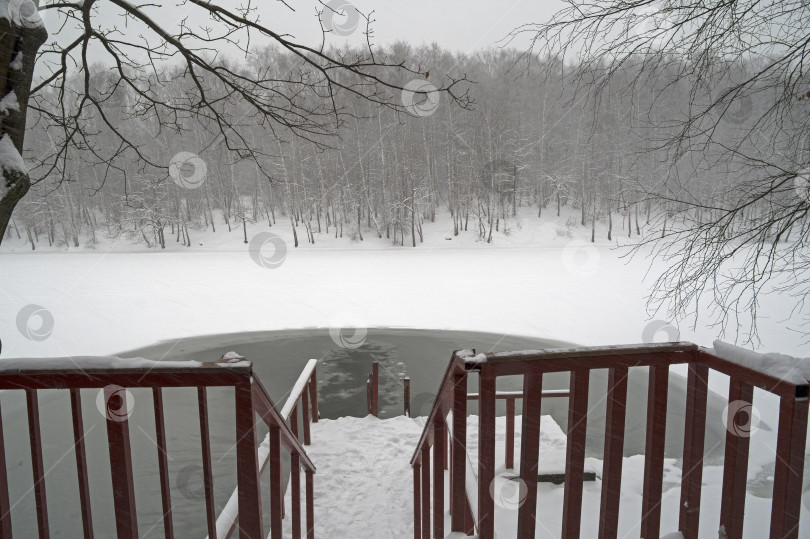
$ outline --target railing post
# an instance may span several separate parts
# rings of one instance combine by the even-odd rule
[[[296,452],[290,452],[290,462],[291,474],[290,478],[291,488],[292,533],[293,539],[300,539],[301,535],[301,520],[300,485],[300,458]]]
[[[372,398],[371,405],[371,412],[375,417],[379,417],[379,364],[376,360],[372,365],[372,390],[371,394]]]
[[[687,381],[687,393],[685,411],[684,446],[679,525],[680,531],[686,539],[698,539],[703,464],[707,400],[708,366],[697,363],[690,363]]]
[[[586,369],[579,369],[571,372],[569,385],[570,389],[567,435],[563,513],[562,524],[562,538],[579,538],[580,534],[583,483],[587,422],[589,383],[590,371]]]
[[[305,471],[306,493],[306,512],[307,534],[307,539],[314,539],[314,500],[313,493],[314,489],[313,480],[314,472],[307,470]]]
[[[660,522],[665,440],[669,365],[651,365],[649,369],[648,398],[645,455],[645,464],[642,501],[641,536],[647,539],[658,539],[660,532]]]
[[[282,535],[282,489],[281,466],[281,452],[280,429],[278,426],[271,426],[269,434],[269,451],[270,457],[269,464],[270,486],[270,535],[272,539],[281,539]]]
[[[369,375],[366,385],[366,389],[367,403],[366,414],[371,416],[372,412],[372,404],[371,406],[372,396],[371,375]]]
[[[214,494],[209,431],[207,405],[207,392],[205,387],[201,386],[197,388],[198,392],[198,405],[200,428],[203,468],[204,490],[206,505],[206,517],[209,537],[214,537],[216,534],[216,520],[214,502]]]
[[[261,493],[259,486],[256,431],[250,377],[243,382],[235,386],[237,475],[238,479],[238,511],[240,539],[251,539],[263,537],[261,502]]]
[[[293,434],[298,441],[299,437],[298,412],[298,402],[297,400],[291,411],[289,420],[290,422],[290,429]]]
[[[779,426],[777,442],[771,520],[770,538],[798,539],[803,480],[804,464],[808,417],[808,400],[782,397],[780,401]]]
[[[446,439],[445,423],[443,418],[439,418],[433,423],[434,435],[433,460],[433,525],[435,538],[444,538],[444,470]]]
[[[450,436],[450,432],[447,426],[446,421],[443,421],[445,434],[444,459],[444,463],[443,470],[449,470],[450,462],[450,442],[451,444]]]
[[[10,538],[12,537],[12,532],[9,497],[8,492],[7,470],[6,465],[4,442],[4,437],[2,423],[2,414],[0,411],[0,536]]]
[[[303,411],[302,409],[303,423],[304,445],[311,445],[310,413],[309,412],[309,398],[307,386],[305,384],[302,394],[302,403]]]
[[[74,448],[76,460],[80,502],[82,518],[83,533],[84,539],[92,539],[93,535],[91,507],[87,469],[86,452],[84,440],[85,436],[82,413],[80,389],[76,388],[69,389],[71,403],[74,437]],[[173,537],[171,512],[166,513],[166,506],[164,503],[164,526],[167,526],[165,536],[170,539]],[[156,431],[160,434],[158,427],[162,427],[162,423],[156,423]],[[0,534],[3,537],[11,537],[9,530],[9,535]],[[164,451],[165,449],[165,432],[164,434]],[[3,461],[3,472],[5,469]],[[159,444],[161,439],[158,437]]]
[[[410,403],[410,378],[406,376],[403,380],[404,388],[404,400],[403,398],[404,405],[404,414],[407,418],[411,416]]]
[[[451,486],[452,496],[450,501],[452,508],[451,531],[465,532],[465,516],[467,500],[466,496],[466,457],[467,397],[467,371],[461,370],[454,378],[452,401],[452,449]]]
[[[520,476],[526,491],[525,499],[518,509],[518,539],[531,539],[535,538],[536,518],[536,510],[539,452],[542,391],[542,373],[530,370],[524,374],[523,405]]]
[[[126,390],[116,386],[107,386],[103,388],[106,410],[106,421],[116,523],[117,535],[119,539],[130,537],[137,538],[138,533],[129,432],[127,416]]]
[[[422,535],[424,539],[429,539],[431,531],[430,483],[430,448],[426,443],[421,450],[421,471],[422,475],[421,482],[421,501]]]
[[[625,424],[628,368],[624,367],[614,367],[609,369],[608,374],[604,455],[600,508],[599,539],[617,538],[618,530],[619,507],[621,496],[621,484],[623,449]]]
[[[496,377],[491,366],[483,363],[479,372],[479,424],[478,493],[479,533],[480,539],[494,539],[494,500],[490,493],[490,488],[494,479],[495,463],[495,409]]]
[[[514,432],[515,414],[515,398],[510,396],[506,397],[506,418],[505,453],[505,467],[508,469],[514,469],[514,452],[515,436]]]
[[[413,510],[414,539],[421,539],[421,507],[420,492],[421,488],[420,481],[420,476],[421,468],[418,464],[413,466],[413,483],[414,487],[413,496],[413,501],[414,505]]]
[[[730,379],[729,396],[729,404],[726,428],[727,428],[720,519],[720,525],[725,527],[726,535],[731,538],[742,537],[744,518],[750,432],[743,429],[738,430],[737,417],[741,411],[751,413],[753,396],[753,386],[742,381],[732,375]]]
[[[314,367],[311,376],[310,387],[311,405],[312,423],[318,422],[319,413],[318,404],[318,398],[317,377],[316,372],[318,367]]]

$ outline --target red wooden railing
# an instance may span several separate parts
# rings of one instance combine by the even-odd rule
[[[317,359],[310,359],[293,387],[280,413],[281,417],[287,422],[293,435],[300,441],[299,432],[299,402],[302,409],[303,441],[304,445],[311,445],[311,435],[310,424],[318,421]],[[300,500],[300,473],[294,473],[300,466],[298,455],[291,454],[291,472],[290,480],[292,504],[292,533],[294,538],[301,537]],[[217,520],[218,537],[228,539],[235,531],[239,516],[236,510],[238,499],[238,488],[233,493]],[[260,446],[258,451],[259,459],[259,475],[263,472],[270,462],[269,435]],[[307,491],[307,537],[312,537],[314,530],[313,512],[311,491]],[[282,487],[282,514],[284,513],[283,496],[283,484]],[[279,459],[278,466],[282,465]]]
[[[660,524],[669,365],[688,364],[688,369],[679,529],[686,539],[698,538],[709,372],[716,371],[730,376],[729,401],[750,406],[755,386],[780,397],[780,405],[770,529],[770,538],[798,538],[805,443],[807,431],[809,386],[794,384],[717,357],[691,343],[666,343],[660,344],[481,354],[470,351],[455,351],[447,368],[422,435],[411,460],[414,480],[414,538],[444,537],[444,462],[447,449],[446,431],[450,428],[450,501],[451,531],[479,534],[482,539],[492,539],[495,529],[495,506],[490,490],[495,468],[495,424],[496,378],[508,375],[523,375],[521,458],[520,478],[526,488],[526,497],[518,511],[518,539],[535,537],[538,469],[540,406],[543,398],[542,379],[545,373],[570,372],[570,378],[562,537],[580,537],[589,377],[592,369],[608,369],[604,455],[599,532],[599,538],[616,538],[618,528],[628,368],[649,367],[649,376],[641,537],[655,539],[660,536]],[[729,539],[742,537],[749,439],[727,428],[720,523]],[[466,426],[467,420],[467,379],[470,372],[477,373],[479,385],[478,477],[467,472]],[[739,419],[729,410],[729,422]]]
[[[515,436],[514,425],[516,413],[516,400],[523,398],[523,391],[497,391],[495,395],[495,400],[505,400],[506,407],[505,414],[505,467],[509,469],[514,468],[514,456]],[[571,396],[569,390],[544,390],[541,394],[541,398],[563,398]],[[471,393],[467,395],[467,400],[479,400],[479,393]]]
[[[207,528],[210,537],[217,537],[209,432],[207,388],[215,386],[233,387],[235,394],[235,443],[237,460],[237,506],[240,539],[264,537],[256,435],[257,431],[256,414],[270,430],[267,446],[271,460],[270,529],[272,539],[280,538],[282,527],[282,498],[281,453],[282,446],[290,455],[293,469],[299,467],[305,471],[307,508],[308,537],[313,537],[312,480],[315,468],[294,434],[276,409],[249,362],[223,363],[171,362],[163,366],[158,362],[149,362],[148,368],[134,362],[130,369],[125,362],[117,364],[96,358],[74,360],[71,368],[25,368],[21,370],[0,370],[0,390],[21,390],[26,393],[37,524],[40,538],[50,537],[37,391],[52,389],[66,389],[70,392],[79,493],[84,538],[93,538],[93,531],[80,393],[82,389],[104,388],[107,405],[107,429],[116,529],[118,538],[137,538],[138,532],[128,418],[126,398],[125,388],[151,388],[153,393],[164,531],[166,538],[174,537],[162,392],[164,388],[197,387]],[[0,537],[11,537],[11,518],[8,501],[8,487],[2,428],[0,423]],[[294,503],[293,518],[301,518]]]

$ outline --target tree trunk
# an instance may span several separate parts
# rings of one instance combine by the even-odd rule
[[[36,53],[49,35],[42,25],[31,28],[19,26],[4,16],[0,21],[0,80],[3,97],[10,92],[15,92],[19,106],[17,110],[8,110],[4,115],[0,115],[0,143],[7,136],[19,154],[23,151],[28,103]],[[9,166],[2,166],[2,184],[0,191],[0,243],[4,237],[14,209],[18,202],[23,198],[30,188],[30,178],[27,171],[15,169]],[[18,70],[14,69],[10,65],[18,54],[22,54],[22,68]],[[39,2],[35,0],[37,7]]]

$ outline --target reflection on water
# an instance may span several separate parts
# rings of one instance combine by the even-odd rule
[[[427,415],[453,349],[474,348],[479,352],[546,348],[571,345],[555,341],[482,333],[401,329],[369,329],[362,344],[351,342],[351,348],[340,347],[325,328],[207,336],[163,343],[118,355],[156,359],[214,361],[232,349],[253,362],[254,370],[279,408],[283,405],[295,381],[309,358],[318,358],[319,408],[322,419],[366,415],[366,382],[374,360],[380,363],[380,416],[389,417],[403,413],[403,377],[411,378],[412,415]],[[177,388],[163,390],[175,532],[179,536],[206,536],[201,479],[201,451],[195,389]],[[55,537],[73,537],[82,535],[69,400],[66,390],[39,391],[51,534]],[[130,427],[140,537],[159,537],[163,535],[152,397],[150,389],[132,389],[134,404]],[[36,511],[31,486],[30,450],[24,393],[17,391],[0,393],[14,533],[18,537],[36,536]],[[100,537],[115,535],[105,420],[96,407],[97,390],[82,390],[82,397],[95,534]],[[216,510],[220,511],[235,487],[234,412],[233,389],[212,387],[208,392]],[[643,452],[646,409],[646,369],[632,369],[628,389],[626,456]],[[594,371],[591,378],[587,446],[588,455],[601,458],[604,432],[604,398],[607,380],[607,371]],[[667,429],[667,454],[679,458],[683,429],[684,380],[673,373],[670,384]],[[564,430],[567,423],[567,399],[544,399],[542,413],[552,415]],[[544,389],[568,388],[568,373],[544,375]],[[724,434],[723,425],[708,421],[706,446],[715,447]],[[504,377],[498,379],[498,390],[522,389],[522,377]],[[471,375],[468,392],[477,392],[477,378]],[[477,413],[477,401],[469,401],[469,413]],[[497,402],[499,415],[504,412],[504,401]],[[717,405],[711,397],[709,405],[710,415]],[[269,505],[265,486],[263,507]],[[265,471],[263,485],[270,484]]]

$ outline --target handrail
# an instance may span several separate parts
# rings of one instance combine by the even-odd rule
[[[310,359],[307,363],[293,386],[285,403],[280,412],[282,417],[287,421],[289,420],[294,407],[297,405],[298,399],[302,397],[303,393],[307,388],[308,383],[311,391],[317,391],[316,377],[317,359]],[[317,395],[312,401],[313,407],[313,422],[317,422]]]
[[[491,539],[494,534],[495,504],[489,489],[495,474],[495,403],[497,398],[506,399],[508,405],[518,398],[523,400],[520,478],[527,492],[518,511],[518,539],[534,536],[536,518],[540,407],[543,397],[569,397],[562,537],[580,537],[589,382],[592,369],[607,369],[608,377],[599,536],[616,536],[618,529],[628,371],[634,367],[648,367],[648,376],[645,465],[642,500],[641,533],[643,537],[659,537],[660,528],[669,366],[682,363],[688,366],[679,527],[685,539],[698,538],[709,371],[715,371],[729,376],[729,399],[720,522],[729,537],[742,537],[749,441],[737,412],[751,408],[754,386],[780,397],[770,538],[798,538],[805,446],[810,398],[810,384],[789,382],[771,373],[724,359],[689,342],[576,348],[478,354],[471,350],[454,351],[410,462],[414,470],[414,538],[444,537],[444,517],[431,519],[431,502],[433,515],[444,515],[444,485],[445,431],[451,432],[450,494],[451,532],[471,532],[466,519],[475,507],[477,531],[482,539]],[[466,456],[466,400],[479,400],[478,477],[474,480],[453,462]],[[542,375],[555,372],[570,372],[570,390],[542,391]],[[523,392],[497,392],[496,377],[523,375]],[[466,395],[467,377],[470,372],[478,373],[479,392]],[[444,422],[452,411],[452,428]],[[433,466],[431,482],[431,449]]]
[[[523,397],[523,391],[496,391],[495,398],[499,400],[503,400],[518,399]],[[570,396],[569,390],[563,389],[561,390],[543,390],[542,397],[551,398],[557,397],[561,398]],[[480,396],[479,393],[467,393],[467,400],[478,400]]]
[[[271,538],[281,537],[280,499],[281,495],[280,458],[282,446],[289,451],[295,467],[303,468],[307,476],[307,502],[311,501],[313,493],[312,480],[315,467],[294,434],[276,410],[266,391],[254,373],[250,362],[234,357],[213,363],[167,361],[163,362],[140,359],[76,357],[64,359],[9,359],[0,361],[0,389],[26,391],[37,525],[41,537],[50,535],[37,391],[43,389],[68,389],[70,395],[82,521],[85,538],[93,536],[92,522],[80,390],[88,388],[103,388],[116,528],[118,538],[138,537],[126,388],[152,388],[153,395],[164,532],[167,538],[174,536],[166,434],[163,410],[163,388],[197,387],[206,520],[209,536],[216,533],[212,464],[208,418],[207,387],[233,387],[235,392],[237,502],[233,508],[241,523],[240,534],[244,537],[257,537],[263,535],[259,474],[256,450],[256,413],[270,428],[271,434],[267,448],[272,462],[280,462],[276,473],[271,472],[271,481],[277,493],[271,492]],[[4,454],[0,458],[0,535],[11,535],[11,516],[7,506],[8,485]],[[313,513],[307,510],[308,537],[312,537]],[[3,430],[0,422],[0,448],[3,447]]]
[[[300,399],[305,409],[304,418],[305,445],[310,444],[310,435],[309,426],[310,416],[306,413],[311,396],[312,422],[317,422],[318,417],[317,394],[317,359],[310,359],[307,363],[293,386],[285,403],[278,415],[286,427],[288,421],[295,419],[289,429],[291,437],[298,443],[298,428],[297,421],[298,403]],[[236,488],[226,503],[217,520],[217,537],[227,539],[231,537],[235,531],[238,520],[238,513],[236,509],[238,502],[238,492]],[[269,462],[271,457],[269,449],[270,437],[269,432],[257,449],[257,459],[259,463],[259,476],[263,473]],[[269,399],[266,391],[257,378],[255,388],[256,398],[260,400],[264,410],[276,412],[271,404],[267,410]],[[310,462],[305,452],[301,456],[303,466]],[[315,472],[314,465],[311,471]]]

